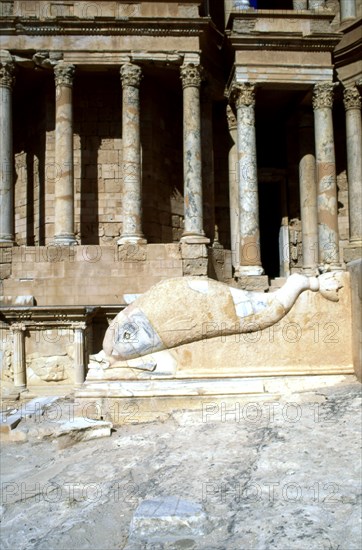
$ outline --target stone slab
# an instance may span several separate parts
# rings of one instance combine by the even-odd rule
[[[130,532],[131,540],[136,538],[140,540],[145,540],[154,542],[161,541],[165,539],[169,541],[186,537],[201,536],[206,532],[206,516],[200,504],[182,499],[175,496],[166,496],[164,497],[145,500],[140,503],[135,512],[130,527]]]
[[[22,405],[22,411],[21,409],[22,416],[26,417],[30,417],[34,415],[42,415],[46,407],[50,406],[54,402],[59,399],[59,396],[45,396],[43,397],[38,397]]]
[[[107,437],[111,435],[111,430],[113,426],[111,422],[94,420],[89,418],[79,417],[75,417],[75,418],[61,424],[57,434],[58,449],[64,449],[82,441],[86,441],[103,437]]]

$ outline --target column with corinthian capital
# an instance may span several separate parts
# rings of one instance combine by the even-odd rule
[[[55,174],[55,184],[54,223],[54,244],[67,245],[72,245],[76,244],[74,228],[74,164],[73,141],[73,108],[72,95],[73,79],[75,71],[75,66],[64,62],[60,62],[55,65],[54,69],[56,88],[56,98],[55,105],[56,109],[55,138],[55,161],[56,165]]]
[[[13,146],[12,123],[12,90],[14,83],[14,72],[15,66],[11,61],[0,62],[0,243],[7,243],[12,244],[14,241],[14,196],[13,173]]]
[[[122,85],[122,137],[123,159],[123,182],[122,211],[123,219],[122,234],[117,244],[127,244],[125,243],[139,244],[146,243],[142,231],[142,183],[141,160],[140,129],[140,105],[139,90],[142,77],[142,71],[140,67],[131,63],[125,63],[120,70]]]
[[[332,112],[334,83],[325,82],[314,85],[313,95],[314,122],[315,132],[316,173],[317,189],[317,207],[319,247],[319,263],[323,266],[335,269],[340,268],[339,249],[338,212],[335,155]]]
[[[237,112],[237,164],[239,195],[240,263],[235,272],[236,277],[260,275],[264,273],[261,263],[260,244],[257,168],[255,124],[254,108],[255,104],[255,86],[247,81],[246,83],[235,85],[233,91]]]
[[[183,129],[184,149],[183,153],[184,179],[184,231],[182,241],[205,243],[209,241],[204,237],[203,223],[202,173],[201,130],[200,103],[201,67],[192,63],[188,63],[181,66],[181,75],[183,90]]]
[[[360,94],[356,86],[345,87],[344,94],[344,102],[346,113],[346,134],[347,156],[348,189],[349,203],[349,221],[350,241],[349,248],[357,249],[357,255],[350,256],[349,251],[345,251],[346,261],[348,261],[361,256],[362,236],[362,220],[361,216],[362,192],[362,160],[361,156],[362,146],[361,102]]]

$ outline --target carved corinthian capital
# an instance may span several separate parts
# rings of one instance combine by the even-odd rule
[[[15,82],[15,75],[14,77],[15,69],[15,64],[13,63],[2,62],[1,64],[0,62],[0,86],[8,88],[12,88]]]
[[[75,71],[75,67],[73,64],[69,64],[62,62],[60,62],[55,65],[54,70],[56,86],[72,86]]]
[[[250,82],[246,82],[241,84],[234,84],[232,88],[231,93],[234,99],[237,108],[241,106],[255,106],[255,85]]]
[[[232,130],[236,128],[237,126],[237,119],[231,106],[229,105],[228,104],[226,113],[229,130]]]
[[[353,109],[361,109],[361,98],[358,90],[356,86],[352,86],[344,89],[344,105],[346,110]]]
[[[333,90],[335,85],[332,83],[326,82],[324,83],[319,83],[314,86],[312,104],[313,102],[313,109],[332,108],[333,104]]]
[[[182,65],[180,70],[181,74],[182,84],[183,88],[190,87],[198,87],[201,85],[202,77],[202,71],[201,66],[190,63]]]
[[[137,65],[131,63],[127,63],[121,66],[120,71],[122,86],[131,86],[139,89],[142,77],[142,72],[141,68]]]

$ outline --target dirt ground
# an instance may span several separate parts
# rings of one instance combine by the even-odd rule
[[[173,412],[165,421],[138,422],[134,416],[115,429],[111,436],[78,443],[60,450],[48,429],[52,414],[24,420],[29,441],[3,444],[1,454],[1,548],[12,550],[37,549],[41,550],[182,549],[229,550],[358,550],[362,547],[361,503],[361,385],[356,382],[291,394],[279,399],[244,397],[232,408],[220,399],[201,404],[199,409]],[[133,516],[140,503],[150,499],[164,499],[170,496],[201,506],[202,514],[186,521],[171,510],[168,518],[146,520],[130,531]]]

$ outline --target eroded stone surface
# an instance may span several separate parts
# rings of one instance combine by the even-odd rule
[[[49,441],[39,441],[35,448],[28,442],[6,445],[2,451],[2,543],[4,548],[24,550],[34,548],[42,550],[75,548],[98,549],[106,549],[159,550],[189,548],[200,550],[233,550],[240,548],[251,550],[322,549],[359,550],[361,543],[359,485],[360,481],[361,393],[359,384],[343,384],[330,388],[293,392],[284,399],[247,397],[232,404],[219,399],[191,411],[178,411],[158,422],[137,423],[137,415],[123,414],[123,423],[111,437],[74,446],[54,455],[54,447]],[[161,499],[171,494],[202,507],[210,528],[206,533],[180,537],[172,543],[166,535],[158,542],[137,540],[136,546],[130,546],[129,529],[136,510],[143,501]]]

